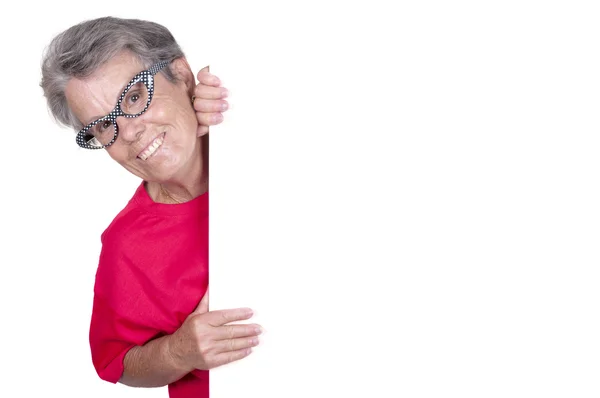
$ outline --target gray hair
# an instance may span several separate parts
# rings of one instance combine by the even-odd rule
[[[171,61],[185,55],[171,33],[162,25],[152,22],[134,19],[123,19],[111,17],[105,17],[83,22],[73,26],[55,37],[46,49],[43,56],[41,85],[51,114],[58,123],[79,131],[83,126],[68,106],[64,89],[71,78],[86,78],[123,50],[129,50],[147,67],[161,61]],[[171,82],[176,80],[169,68],[165,68],[161,71]]]

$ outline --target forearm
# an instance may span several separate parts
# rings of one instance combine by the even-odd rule
[[[171,336],[165,336],[153,340],[142,346],[138,346],[131,349],[126,355],[124,359],[124,371],[119,383],[133,387],[162,387],[178,380],[193,370],[186,367],[178,361],[171,352],[170,345],[172,338]]]

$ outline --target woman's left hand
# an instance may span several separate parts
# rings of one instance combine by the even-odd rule
[[[210,74],[208,66],[199,71],[197,77],[199,82],[194,91],[195,98],[193,104],[199,124],[197,135],[201,136],[209,132],[209,126],[216,125],[223,121],[223,113],[228,109],[229,105],[224,99],[228,96],[228,90],[221,86],[221,80],[216,76]]]

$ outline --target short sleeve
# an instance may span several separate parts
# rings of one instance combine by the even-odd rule
[[[159,331],[147,327],[143,327],[129,319],[127,315],[117,313],[106,299],[95,293],[89,335],[92,361],[98,375],[101,379],[113,383],[118,383],[123,373],[125,356],[130,349],[142,344],[158,336]]]

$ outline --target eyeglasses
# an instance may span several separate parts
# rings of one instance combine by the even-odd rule
[[[154,89],[154,77],[158,72],[169,64],[166,60],[152,66],[147,70],[141,72],[131,79],[127,86],[120,96],[116,106],[109,114],[92,122],[79,131],[75,140],[79,146],[86,149],[100,149],[105,148],[111,145],[116,141],[118,134],[118,126],[116,121],[117,117],[122,116],[128,118],[134,118],[143,114],[148,108],[152,100]]]

